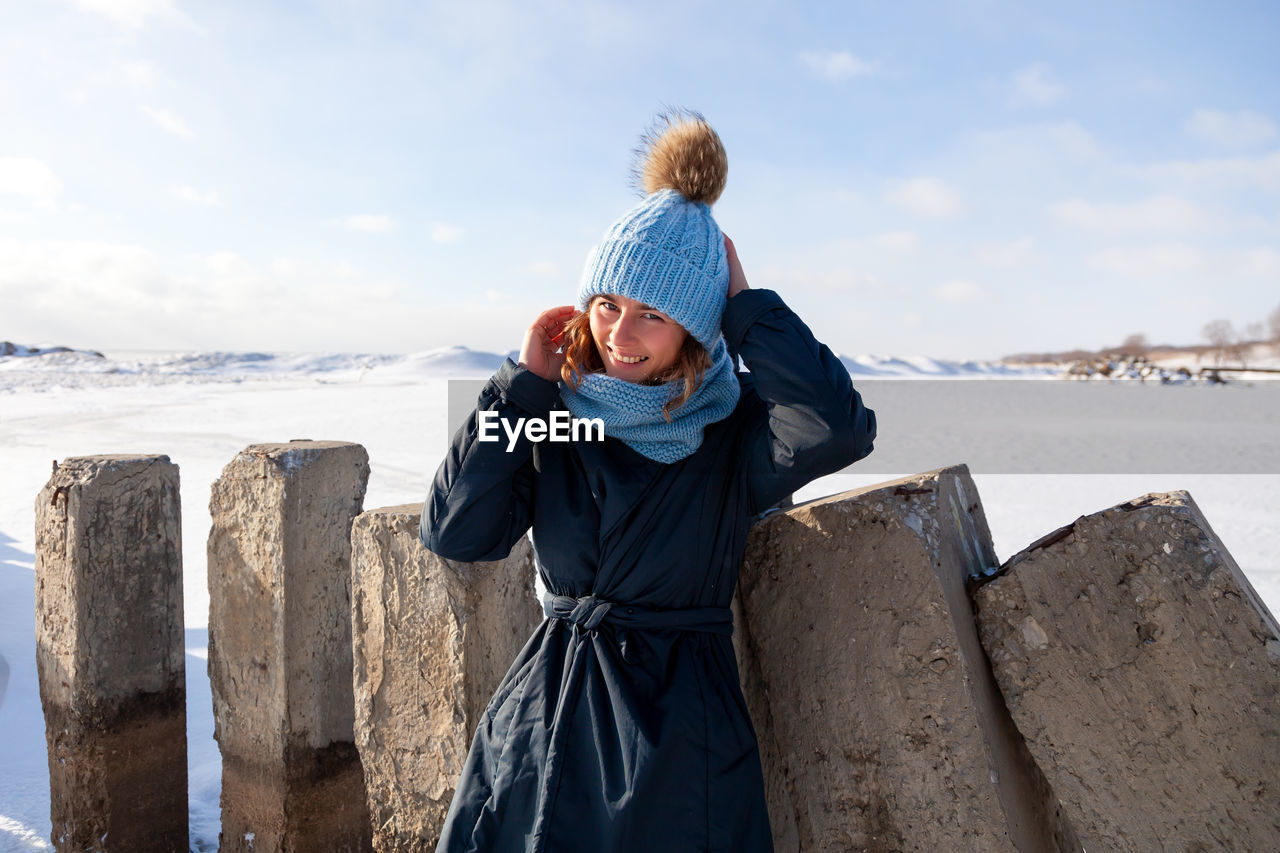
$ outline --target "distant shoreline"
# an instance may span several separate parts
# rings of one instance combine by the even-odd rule
[[[85,389],[118,386],[280,381],[307,384],[406,384],[434,379],[484,379],[492,375],[507,358],[518,359],[518,352],[495,353],[459,345],[403,354],[200,350],[123,350],[105,353],[61,347],[30,347],[4,342],[0,350],[0,392]],[[1091,355],[1072,360],[1035,361],[1043,356],[1024,355],[1022,361],[948,360],[922,356],[852,355],[836,353],[854,380],[1019,379],[1131,380],[1140,382],[1173,383],[1217,381],[1212,370],[1219,361],[1216,349],[1206,346],[1151,348],[1141,356]],[[1256,344],[1236,354],[1247,367],[1280,370],[1280,346]],[[1228,373],[1221,377],[1231,381],[1280,379],[1280,373]]]

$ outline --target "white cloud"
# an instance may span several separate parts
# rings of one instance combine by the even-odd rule
[[[431,225],[431,239],[437,243],[451,243],[456,242],[462,237],[464,233],[462,229],[456,226],[446,223],[438,222]]]
[[[25,243],[13,240],[0,240],[0,295],[11,298],[21,308],[36,314],[63,311],[91,316],[100,308],[110,306],[113,312],[141,311],[158,295],[159,269],[151,253],[137,246],[91,241],[54,241]]]
[[[1093,254],[1088,260],[1095,267],[1132,276],[1148,276],[1195,271],[1202,266],[1205,257],[1199,248],[1178,242],[1139,246],[1115,247]]]
[[[394,280],[378,280],[344,262],[278,259],[260,264],[230,251],[192,258],[163,258],[140,246],[80,241],[21,242],[0,237],[0,304],[6,305],[3,319],[15,338],[97,348],[238,349],[368,351],[371,346],[387,351],[414,350],[457,344],[506,351],[519,342],[519,332],[541,307],[513,299],[487,305],[481,292],[427,305]]]
[[[1171,196],[1154,196],[1142,201],[1131,203],[1094,203],[1079,199],[1072,199],[1052,205],[1049,209],[1051,215],[1061,223],[1074,227],[1106,234],[1119,234],[1153,232],[1188,232],[1201,231],[1211,226],[1212,219],[1197,206],[1183,199]]]
[[[1233,113],[1217,110],[1201,109],[1194,111],[1184,124],[1185,130],[1191,135],[1225,147],[1249,147],[1265,143],[1276,136],[1276,125],[1264,115],[1246,110]]]
[[[1067,89],[1057,81],[1048,65],[1042,62],[1038,62],[1016,72],[1013,76],[1010,100],[1012,104],[1042,107],[1061,99],[1067,94]]]
[[[1014,267],[1026,265],[1034,260],[1036,256],[1034,242],[1031,238],[1023,238],[1010,241],[981,243],[974,246],[974,257],[981,263],[995,267]]]
[[[1032,122],[961,133],[928,158],[929,167],[919,166],[918,171],[948,180],[963,193],[963,201],[971,210],[980,206],[984,217],[993,222],[1000,220],[1020,231],[1038,225],[1046,204],[1080,192],[1082,186],[1116,186],[1117,159],[1077,122]],[[976,238],[983,239],[1001,232],[989,232]]]
[[[846,51],[827,51],[823,52],[808,51],[799,53],[797,59],[819,78],[839,84],[852,77],[873,73],[876,69],[876,65],[861,59]]]
[[[120,66],[121,73],[126,81],[133,86],[141,88],[148,88],[154,85],[158,79],[158,73],[155,66],[146,62],[138,61],[136,62],[123,62]]]
[[[1174,180],[1218,187],[1231,186],[1243,186],[1253,188],[1280,189],[1280,150],[1266,154],[1253,157],[1245,156],[1197,160],[1170,161],[1139,167],[1138,173],[1143,176],[1162,181]]]
[[[165,21],[175,23],[189,23],[186,18],[175,6],[172,0],[72,0],[73,4],[83,10],[101,15],[119,25],[132,30],[141,29],[152,20]]]
[[[219,197],[216,190],[199,191],[187,185],[180,185],[172,188],[173,195],[183,202],[201,206],[212,206],[218,203]]]
[[[218,251],[205,256],[204,262],[209,271],[221,276],[228,276],[242,274],[250,269],[237,253],[226,251]]]
[[[1245,275],[1273,279],[1280,279],[1280,251],[1267,247],[1261,247],[1241,253],[1238,257],[1238,270]]]
[[[891,183],[884,196],[889,204],[919,216],[930,218],[948,218],[961,212],[964,208],[963,202],[957,192],[940,180],[934,178],[920,177]]]
[[[385,233],[393,231],[397,226],[393,218],[385,215],[369,214],[359,214],[340,218],[335,222],[346,229],[368,233]]]
[[[893,231],[874,235],[870,238],[870,242],[873,246],[901,254],[914,254],[920,247],[920,241],[918,235],[911,231]]]
[[[61,182],[51,169],[41,161],[33,158],[17,157],[0,157],[0,193],[25,196],[43,206],[51,206],[61,190]]]
[[[960,153],[969,161],[991,162],[1004,165],[1012,172],[1024,171],[1026,165],[1047,166],[1058,173],[1069,161],[1096,161],[1103,156],[1103,150],[1088,129],[1073,121],[1027,124],[975,132],[964,137]]]
[[[934,289],[934,295],[943,301],[956,303],[980,301],[988,298],[989,294],[986,290],[971,281],[961,280],[951,280]]]
[[[194,135],[185,122],[177,116],[165,110],[142,105],[141,110],[159,127],[165,131],[174,135],[189,139]]]

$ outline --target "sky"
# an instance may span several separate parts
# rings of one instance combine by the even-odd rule
[[[573,302],[586,254],[612,221],[639,200],[629,178],[637,139],[664,106],[699,110],[719,132],[730,158],[727,187],[713,214],[736,245],[751,286],[772,288],[837,352],[966,359],[1113,345],[1138,332],[1153,343],[1200,344],[1205,323],[1225,318],[1241,333],[1280,306],[1280,4],[1269,2],[1030,3],[1001,0],[808,3],[736,2],[279,2],[159,0],[0,0],[0,341],[97,349],[408,352],[458,345],[497,352],[519,349],[525,329],[543,309]]]

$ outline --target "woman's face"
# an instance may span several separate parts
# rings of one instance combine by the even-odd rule
[[[644,304],[620,295],[594,296],[589,307],[590,330],[603,362],[607,375],[634,382],[643,382],[667,369],[676,361],[687,334],[686,330],[667,315]]]

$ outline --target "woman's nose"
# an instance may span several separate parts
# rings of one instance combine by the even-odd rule
[[[637,337],[636,319],[624,311],[615,324],[613,330],[613,340],[618,343],[636,341]]]

